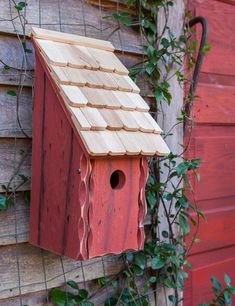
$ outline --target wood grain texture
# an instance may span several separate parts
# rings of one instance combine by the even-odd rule
[[[17,87],[12,87],[0,86],[0,138],[4,137],[8,138],[13,137],[25,137],[21,130],[17,121],[17,109],[16,111],[17,98],[13,96],[8,95],[7,92],[9,90],[13,90],[17,91]],[[25,88],[20,96],[19,101],[19,110],[18,112],[21,125],[24,131],[31,137],[32,132],[32,128],[31,124],[32,118],[32,96],[31,89]]]
[[[235,75],[235,57],[234,53],[235,43],[233,38],[234,34],[233,30],[233,26],[235,22],[235,6],[219,1],[210,1],[208,6],[208,1],[193,1],[192,5],[195,7],[195,15],[200,16],[205,16],[209,24],[209,36],[208,43],[212,46],[211,50],[206,57],[202,68],[202,72],[211,73],[216,73],[224,75]],[[198,39],[200,36],[200,30],[197,31]]]
[[[43,72],[41,65],[37,62],[37,69],[36,82],[43,82],[45,95],[40,91],[42,87],[37,83],[38,92],[35,92],[35,100],[34,127],[38,127],[34,131],[33,143],[32,184],[32,189],[30,223],[30,242],[41,247],[59,254],[64,254],[73,258],[87,258],[87,251],[85,245],[86,241],[85,237],[87,229],[86,211],[87,183],[89,179],[89,165],[83,152],[70,125],[53,89],[50,82]],[[80,168],[81,174],[77,173]]]
[[[204,16],[209,22],[209,43],[212,47],[205,59],[202,69],[203,73],[199,82],[197,94],[199,98],[195,100],[195,107],[192,113],[196,120],[196,125],[193,131],[191,144],[189,150],[189,158],[201,157],[204,161],[199,171],[202,177],[199,184],[191,177],[195,192],[194,197],[196,204],[206,214],[207,222],[200,222],[200,227],[197,238],[202,242],[193,246],[189,260],[192,265],[192,271],[185,292],[185,306],[195,306],[199,303],[208,303],[212,298],[210,276],[214,275],[221,280],[226,272],[231,278],[232,282],[235,282],[234,258],[234,216],[235,210],[234,202],[235,194],[234,173],[235,169],[234,156],[235,147],[234,142],[234,114],[235,110],[234,97],[234,73],[235,69],[234,62],[234,31],[230,28],[235,21],[235,7],[229,4],[229,1],[208,1],[190,1],[197,15]],[[197,28],[197,38],[201,31]]]
[[[85,2],[70,0],[63,1],[59,7],[57,2],[50,0],[41,0],[40,10],[37,1],[29,1],[26,12],[27,23],[26,28],[26,33],[30,32],[32,26],[37,26],[41,25],[42,28],[70,33],[89,37],[93,38],[106,39],[110,40],[114,47],[120,50],[137,53],[142,53],[142,43],[138,32],[130,28],[118,30],[119,26],[117,22],[113,19],[103,19],[103,17],[111,15],[116,12],[116,9],[110,10],[102,10]],[[9,4],[7,0],[2,0],[0,4],[1,18],[8,19],[10,18]],[[13,30],[11,22],[6,22],[0,26],[0,31],[12,33]],[[21,34],[22,29],[17,19],[14,24]]]
[[[194,105],[194,117],[196,122],[201,124],[203,123],[207,124],[220,125],[235,125],[235,112],[234,105],[235,91],[235,87],[231,86],[227,86],[212,84],[204,84],[200,83],[197,92],[198,98],[196,98]]]
[[[30,153],[31,141],[29,140],[19,139],[13,140],[4,138],[0,140],[0,154],[1,158],[0,163],[0,185],[7,185],[10,181],[14,173],[19,169],[18,173],[26,176],[30,178],[31,176],[31,151]],[[19,175],[16,175],[14,179],[10,185],[12,188],[17,186],[21,184],[22,180]],[[22,185],[18,190],[28,190],[30,185],[30,180],[28,182]],[[0,187],[0,191],[4,191],[2,187]]]
[[[88,243],[89,257],[93,257],[97,254],[118,254],[126,250],[137,250],[143,246],[144,237],[143,232],[139,233],[139,225],[142,229],[142,224],[145,214],[145,202],[141,202],[141,212],[139,212],[139,204],[140,158],[125,159],[117,158],[113,160],[97,160],[93,162],[92,166],[89,215],[90,231],[88,238]],[[120,176],[120,187],[112,188],[110,182],[112,173],[117,170],[122,172],[122,176]],[[141,180],[141,192],[146,180],[146,173]],[[146,172],[147,163],[144,163],[142,171]],[[97,188],[102,185],[104,189]],[[106,192],[102,192],[105,188]]]
[[[79,261],[75,261],[67,258],[63,258],[63,266],[62,265],[60,257],[48,252],[27,244],[22,244],[17,246],[6,246],[0,248],[0,255],[1,259],[0,264],[1,281],[0,291],[1,299],[12,297],[19,295],[17,269],[17,254],[18,252],[19,263],[19,267],[21,278],[21,290],[23,294],[40,291],[45,289],[45,283],[44,279],[46,275],[47,288],[57,287],[64,284],[63,268],[64,267],[66,279],[73,279],[78,282],[82,282],[84,277],[86,281],[88,281],[102,277],[104,272],[101,258],[87,261],[82,263]],[[119,272],[123,265],[123,260],[116,257],[108,257],[104,259],[106,275],[111,275]],[[45,268],[45,276],[43,269],[43,261]]]

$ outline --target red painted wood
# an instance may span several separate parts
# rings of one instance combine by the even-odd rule
[[[194,9],[194,14],[203,16],[209,21],[209,42],[212,46],[212,50],[207,56],[202,68],[202,72],[199,83],[197,93],[199,97],[195,102],[192,114],[196,122],[188,155],[189,159],[199,157],[204,160],[200,170],[201,180],[199,185],[191,175],[191,182],[195,192],[194,196],[190,196],[197,206],[204,211],[208,222],[200,221],[200,227],[197,237],[201,240],[200,244],[195,244],[191,250],[189,260],[192,265],[192,271],[184,293],[184,306],[196,306],[201,303],[209,303],[213,296],[210,279],[213,274],[223,282],[224,273],[228,273],[235,284],[235,222],[235,182],[234,178],[235,168],[235,105],[234,101],[235,93],[235,56],[234,49],[235,35],[231,25],[235,23],[235,7],[224,2],[220,1],[191,0],[191,5]],[[200,30],[197,29],[197,36]]]
[[[44,74],[42,66],[36,55],[35,62],[36,63],[35,70],[36,71],[35,76],[34,104],[33,123],[32,158],[32,176],[31,183],[32,181],[31,191],[31,202],[34,205],[30,205],[30,229],[32,229],[30,232],[30,241],[35,244],[37,243],[38,234],[39,214],[41,188],[41,176],[40,176],[42,165],[42,159],[43,151],[42,146],[43,136],[43,132],[42,125],[43,127],[44,107],[44,98],[43,94],[44,90]]]
[[[97,253],[101,255],[109,254],[113,253],[117,254],[127,250],[137,250],[143,247],[144,237],[140,230],[143,232],[143,228],[142,224],[145,213],[145,202],[142,206],[143,213],[139,220],[139,211],[140,183],[143,189],[147,178],[146,173],[141,175],[140,158],[134,158],[127,160],[118,158],[114,160],[97,160],[92,163],[92,170],[90,192],[90,203],[89,212],[90,230],[88,242],[89,257],[94,257]],[[120,170],[125,175],[124,182],[122,188],[112,189],[110,182],[111,175],[115,170]],[[145,163],[145,170],[147,166]]]
[[[213,84],[203,84],[201,83],[199,87],[197,92],[198,98],[195,99],[194,116],[194,120],[198,123],[204,123],[217,125],[221,124],[225,125],[226,124],[235,124],[235,110],[234,106],[235,92],[235,86],[223,86],[225,85],[216,86]]]
[[[225,3],[218,1],[208,0],[210,1],[205,0],[201,1],[201,0],[194,1],[190,0],[195,10],[194,12],[196,16],[205,16],[208,21],[209,25],[209,37],[208,42],[212,47],[210,53],[206,57],[202,68],[202,72],[217,74],[228,75],[235,75],[235,55],[234,50],[235,46],[234,33],[233,29],[235,21],[235,6]],[[199,29],[197,33],[199,35]]]
[[[67,256],[74,259],[83,260],[112,253],[120,253],[126,250],[137,250],[144,247],[144,230],[143,223],[146,212],[145,188],[148,172],[147,158],[137,157],[116,157],[91,159],[86,151],[72,120],[70,114],[60,96],[57,86],[53,81],[50,72],[36,47],[35,91],[34,104],[33,139],[32,188],[30,215],[30,242],[35,245],[61,255]],[[119,189],[111,189],[110,178],[114,170],[121,170],[124,174],[123,187]]]

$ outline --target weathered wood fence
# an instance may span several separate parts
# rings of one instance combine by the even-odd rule
[[[44,305],[45,297],[50,289],[64,284],[66,280],[73,279],[84,284],[88,289],[95,293],[98,288],[94,280],[101,277],[112,275],[119,272],[123,265],[122,260],[115,256],[96,259],[84,262],[78,262],[57,256],[32,246],[28,244],[29,222],[29,206],[24,195],[30,188],[30,181],[20,187],[15,195],[16,206],[0,212],[0,305]],[[30,33],[30,28],[34,26],[98,38],[110,40],[117,49],[117,53],[126,66],[130,67],[143,60],[143,40],[137,26],[136,30],[124,28],[111,18],[104,18],[118,11],[127,10],[123,1],[117,2],[112,0],[96,1],[68,0],[64,1],[56,0],[28,0],[25,12],[26,24],[26,34]],[[8,184],[16,172],[30,177],[31,167],[30,145],[32,141],[24,136],[17,122],[17,111],[23,129],[31,136],[33,76],[33,71],[27,71],[27,75],[23,80],[24,87],[18,102],[15,96],[7,95],[8,90],[17,90],[20,79],[20,72],[13,69],[6,70],[3,63],[0,63],[0,186]],[[22,61],[22,53],[21,46],[15,32],[16,28],[22,34],[22,29],[18,19],[12,20],[16,15],[16,11],[11,0],[0,0],[0,58],[5,64],[15,67],[21,67]],[[176,9],[178,13],[172,15],[172,22],[178,23],[177,34],[182,30],[182,21],[183,1],[177,0]],[[179,111],[183,94],[179,93],[174,108],[166,110],[172,123],[172,115]],[[171,145],[178,150],[182,139],[181,131],[178,131]],[[142,79],[141,81],[142,93],[151,104],[152,98]],[[107,295],[107,291],[101,291],[94,299],[96,305],[100,304]],[[11,186],[17,186],[23,181],[18,174],[11,182]],[[29,56],[29,69],[33,69],[34,57],[32,52]],[[173,91],[178,93],[178,87],[174,82]],[[28,48],[32,49],[29,42]],[[1,186],[0,191],[4,191]]]

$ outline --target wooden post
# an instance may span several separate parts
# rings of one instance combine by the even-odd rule
[[[183,94],[184,96],[183,88],[179,84],[176,77],[174,77],[169,80],[170,86],[170,92],[173,98],[170,107],[164,102],[161,111],[159,115],[158,121],[164,133],[168,133],[168,132],[177,122],[177,118],[180,117],[183,104]],[[177,39],[183,32],[184,17],[185,9],[184,0],[175,0],[174,5],[170,10],[168,25],[171,30]],[[172,131],[173,135],[166,138],[166,142],[171,150],[174,154],[179,154],[182,152],[183,136],[183,128],[182,124],[178,124]],[[156,305],[162,306],[162,305],[166,306],[171,304],[167,297],[172,294],[171,290],[167,289],[159,288],[156,294]],[[161,206],[160,213],[160,218],[161,222],[158,231],[161,234],[162,231],[168,229],[166,222],[165,214]],[[158,26],[158,30],[161,31],[165,24],[165,16],[163,11],[159,17]],[[166,173],[161,174],[161,180],[164,181],[166,177]],[[178,67],[172,67],[172,73],[173,74]],[[177,183],[177,178],[174,178],[174,183]],[[169,185],[168,190],[172,189]]]

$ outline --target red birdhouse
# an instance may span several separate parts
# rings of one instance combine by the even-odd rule
[[[127,250],[137,250],[143,248],[144,238],[143,221],[146,213],[145,186],[148,174],[147,156],[162,156],[168,154],[169,150],[160,135],[161,129],[148,112],[149,107],[139,94],[139,89],[128,75],[128,71],[114,54],[114,48],[110,42],[40,29],[32,29],[32,38],[36,54],[33,132],[32,173],[32,190],[30,212],[30,242],[49,251],[75,259],[83,260],[107,254],[117,254]]]

